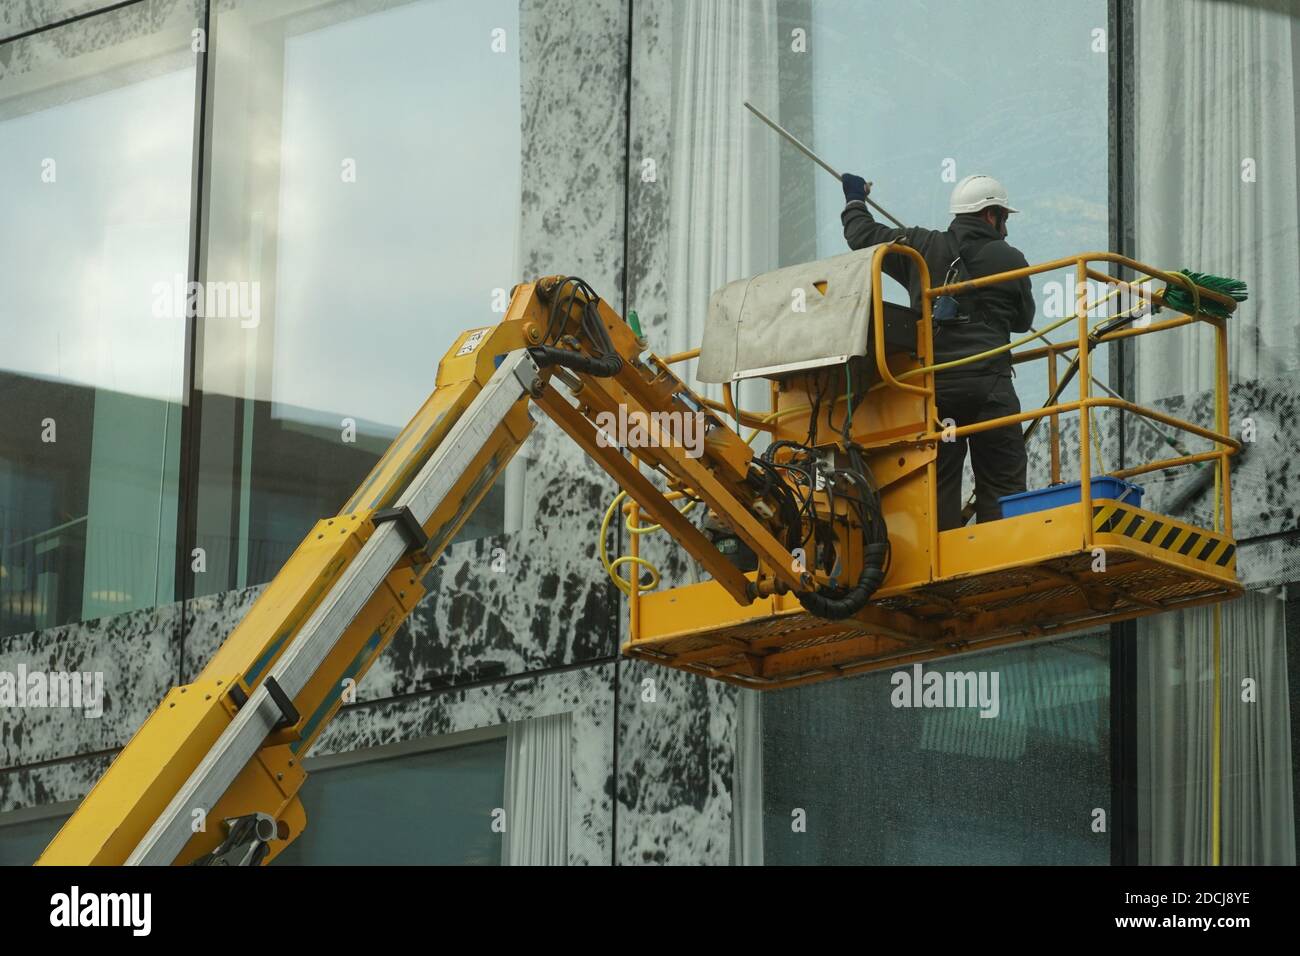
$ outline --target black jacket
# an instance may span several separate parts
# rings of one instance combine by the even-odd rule
[[[898,242],[913,247],[926,259],[932,288],[943,285],[951,263],[960,253],[969,279],[1025,267],[1028,263],[1022,253],[999,236],[996,230],[976,214],[957,214],[944,232],[917,227],[895,228],[876,222],[863,202],[853,200],[842,212],[843,233],[851,250],[886,242]],[[948,362],[1009,343],[1011,333],[1024,333],[1030,329],[1036,309],[1028,276],[1017,281],[1000,283],[959,298],[960,311],[971,316],[971,322],[935,329],[935,362]],[[913,307],[919,311],[921,303],[919,274],[912,259],[898,254],[884,257],[882,270],[908,289]],[[1010,370],[1009,352],[940,374],[952,377]]]

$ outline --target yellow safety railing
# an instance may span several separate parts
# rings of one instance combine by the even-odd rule
[[[1199,310],[1200,301],[1211,300],[1232,312],[1237,304],[1232,298],[1200,287],[1180,273],[1169,273],[1120,254],[1096,251],[943,286],[931,287],[927,265],[919,252],[905,245],[889,244],[876,248],[872,263],[873,347],[878,382],[871,388],[894,388],[926,396],[930,423],[937,423],[933,386],[933,373],[1010,351],[1013,365],[1046,359],[1049,392],[1054,395],[1058,387],[1057,356],[1073,351],[1078,357],[1079,399],[1046,404],[1040,408],[953,429],[949,434],[958,437],[1043,418],[1049,419],[1051,483],[1060,482],[1060,415],[1080,412],[1079,454],[1082,507],[1091,510],[1092,430],[1090,411],[1095,408],[1115,408],[1212,442],[1214,449],[1105,472],[1119,479],[1206,462],[1216,463],[1216,509],[1221,512],[1225,533],[1232,534],[1228,459],[1242,448],[1227,432],[1227,321]],[[1206,428],[1118,397],[1092,394],[1091,352],[1099,345],[1203,322],[1216,329],[1215,428]],[[1075,313],[1000,347],[952,362],[934,363],[931,317],[932,302],[942,295],[962,295],[983,287],[1073,267],[1078,281]],[[897,253],[914,259],[923,289],[917,351],[921,366],[897,373],[889,367],[883,320],[883,256]],[[1095,336],[1088,319],[1096,308],[1126,288],[1150,308],[1162,305],[1161,296],[1142,287],[1153,280],[1186,287],[1194,304],[1193,314],[1121,328]],[[708,406],[755,430],[776,431],[778,419],[807,410],[801,405],[764,413],[737,409],[727,386],[722,402],[706,400]],[[1097,263],[1111,263],[1144,277],[1133,282],[1092,268]],[[1048,342],[1046,334],[1074,322],[1078,333],[1075,340]],[[1089,280],[1116,287],[1098,301],[1088,301]],[[898,440],[898,446],[941,439],[941,432]],[[698,348],[662,359],[665,363],[682,361],[699,356]],[[1047,343],[1038,348],[1012,352],[1037,338]],[[920,377],[922,384],[909,384]]]
[[[1049,402],[1042,407],[949,430],[946,434],[961,437],[1014,424],[1049,419],[1050,482],[1061,482],[1061,414],[1080,413],[1078,446],[1080,478],[1080,508],[1086,545],[1092,547],[1093,537],[1091,482],[1093,462],[1091,410],[1111,407],[1211,442],[1214,448],[1104,472],[1112,477],[1125,478],[1208,462],[1214,462],[1216,531],[1221,517],[1225,534],[1232,535],[1229,457],[1241,450],[1241,443],[1228,435],[1227,320],[1199,311],[1200,302],[1209,298],[1233,312],[1235,300],[1198,286],[1181,273],[1170,273],[1118,254],[1092,252],[934,288],[922,254],[907,246],[891,244],[876,248],[872,261],[872,343],[878,380],[870,389],[893,388],[925,397],[930,431],[872,447],[914,446],[941,440],[934,394],[934,373],[1010,351],[1013,365],[1046,360],[1049,395],[1056,395],[1059,383],[1057,357],[1071,351],[1077,356],[1078,400]],[[1201,321],[1215,329],[1215,427],[1208,428],[1112,395],[1092,394],[1091,353],[1099,345],[1189,325]],[[952,362],[935,364],[931,317],[933,301],[942,295],[962,295],[983,287],[1073,267],[1077,280],[1076,312],[1006,345]],[[885,341],[882,261],[890,253],[912,258],[919,272],[922,295],[916,355],[920,366],[900,371],[891,370]],[[620,587],[629,597],[633,634],[637,627],[640,593],[658,584],[658,572],[640,556],[639,537],[658,527],[639,525],[639,507],[634,500],[622,496],[609,506],[602,528],[602,557],[612,577],[621,564],[631,568],[628,578],[617,575]],[[1148,307],[1161,306],[1162,296],[1143,287],[1154,280],[1183,286],[1190,292],[1194,313],[1097,334],[1088,321],[1094,310],[1126,288]],[[702,399],[705,405],[751,430],[748,442],[761,432],[776,432],[779,419],[809,410],[805,405],[777,409],[777,385],[772,384],[770,409],[767,413],[737,408],[731,386],[723,384],[722,400]],[[615,510],[622,511],[629,536],[627,555],[610,563],[604,552],[605,533]],[[699,348],[664,356],[650,356],[649,361],[667,366],[699,357]],[[1134,282],[1097,270],[1093,264],[1111,263],[1142,277]],[[1074,323],[1077,334],[1074,340],[1050,342],[1047,333]],[[1107,296],[1088,301],[1089,279],[1115,287]],[[931,554],[938,554],[937,514],[931,509]],[[644,587],[638,579],[643,567],[651,572],[652,582]],[[1013,351],[1037,339],[1046,343],[1038,347]],[[929,463],[931,488],[936,486],[935,463]],[[666,496],[670,501],[689,496],[679,490]]]
[[[1079,400],[1052,404],[1027,413],[990,420],[954,430],[958,437],[1011,424],[1048,417],[1057,422],[1060,414],[1079,411],[1079,450],[1082,512],[1090,515],[1092,462],[1090,409],[1112,407],[1212,442],[1212,451],[1184,455],[1110,472],[1112,476],[1122,478],[1212,461],[1216,468],[1215,510],[1223,517],[1223,532],[1232,535],[1229,457],[1241,450],[1241,443],[1228,434],[1227,320],[1199,311],[1200,302],[1209,298],[1232,312],[1237,304],[1231,298],[1199,287],[1181,273],[1169,273],[1122,255],[1106,252],[1093,252],[935,288],[924,286],[926,303],[942,295],[959,295],[983,287],[1073,266],[1077,275],[1076,340],[1049,344],[1039,349],[1013,356],[1016,365],[1044,357],[1049,365],[1049,387],[1055,392],[1055,364],[1058,353],[1074,350],[1078,361]],[[1091,352],[1097,345],[1157,333],[1200,321],[1215,329],[1215,426],[1212,430],[1117,397],[1092,395]],[[1088,279],[1118,287],[1112,294],[1127,287],[1152,307],[1161,304],[1160,294],[1143,295],[1142,282],[1153,280],[1186,286],[1194,303],[1192,315],[1095,334],[1089,329],[1089,315],[1100,302],[1088,302]],[[1110,262],[1147,278],[1134,282],[1091,268],[1092,263]],[[1054,427],[1050,438],[1055,481],[1059,479],[1060,442],[1059,429]],[[1086,542],[1092,544],[1092,523],[1084,521]],[[883,306],[873,286],[874,305],[878,315]],[[879,250],[873,272],[879,272]]]

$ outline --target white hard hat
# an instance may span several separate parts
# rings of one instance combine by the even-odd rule
[[[1010,213],[1019,212],[1008,204],[1007,190],[999,181],[990,176],[975,173],[964,178],[955,186],[950,198],[950,212],[954,214],[976,212],[989,207],[998,206]]]

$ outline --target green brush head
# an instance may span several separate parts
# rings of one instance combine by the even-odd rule
[[[1193,272],[1185,269],[1178,272],[1201,288],[1230,297],[1238,302],[1247,301],[1247,288],[1245,283],[1240,280]],[[1163,295],[1164,302],[1169,308],[1191,315],[1196,307],[1191,292],[1183,286],[1171,284],[1166,286]],[[1205,314],[1222,318],[1228,317],[1230,313],[1224,306],[1208,298],[1200,298],[1200,311]]]

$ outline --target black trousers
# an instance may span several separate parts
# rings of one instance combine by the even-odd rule
[[[1014,424],[938,443],[937,490],[939,530],[946,530],[962,526],[962,475],[969,445],[975,481],[976,511],[979,522],[998,520],[1001,516],[999,497],[1025,491],[1027,461],[1021,425]],[[1009,372],[950,377],[941,373],[936,376],[936,400],[940,421],[951,420],[958,427],[1018,413],[1021,409]]]

